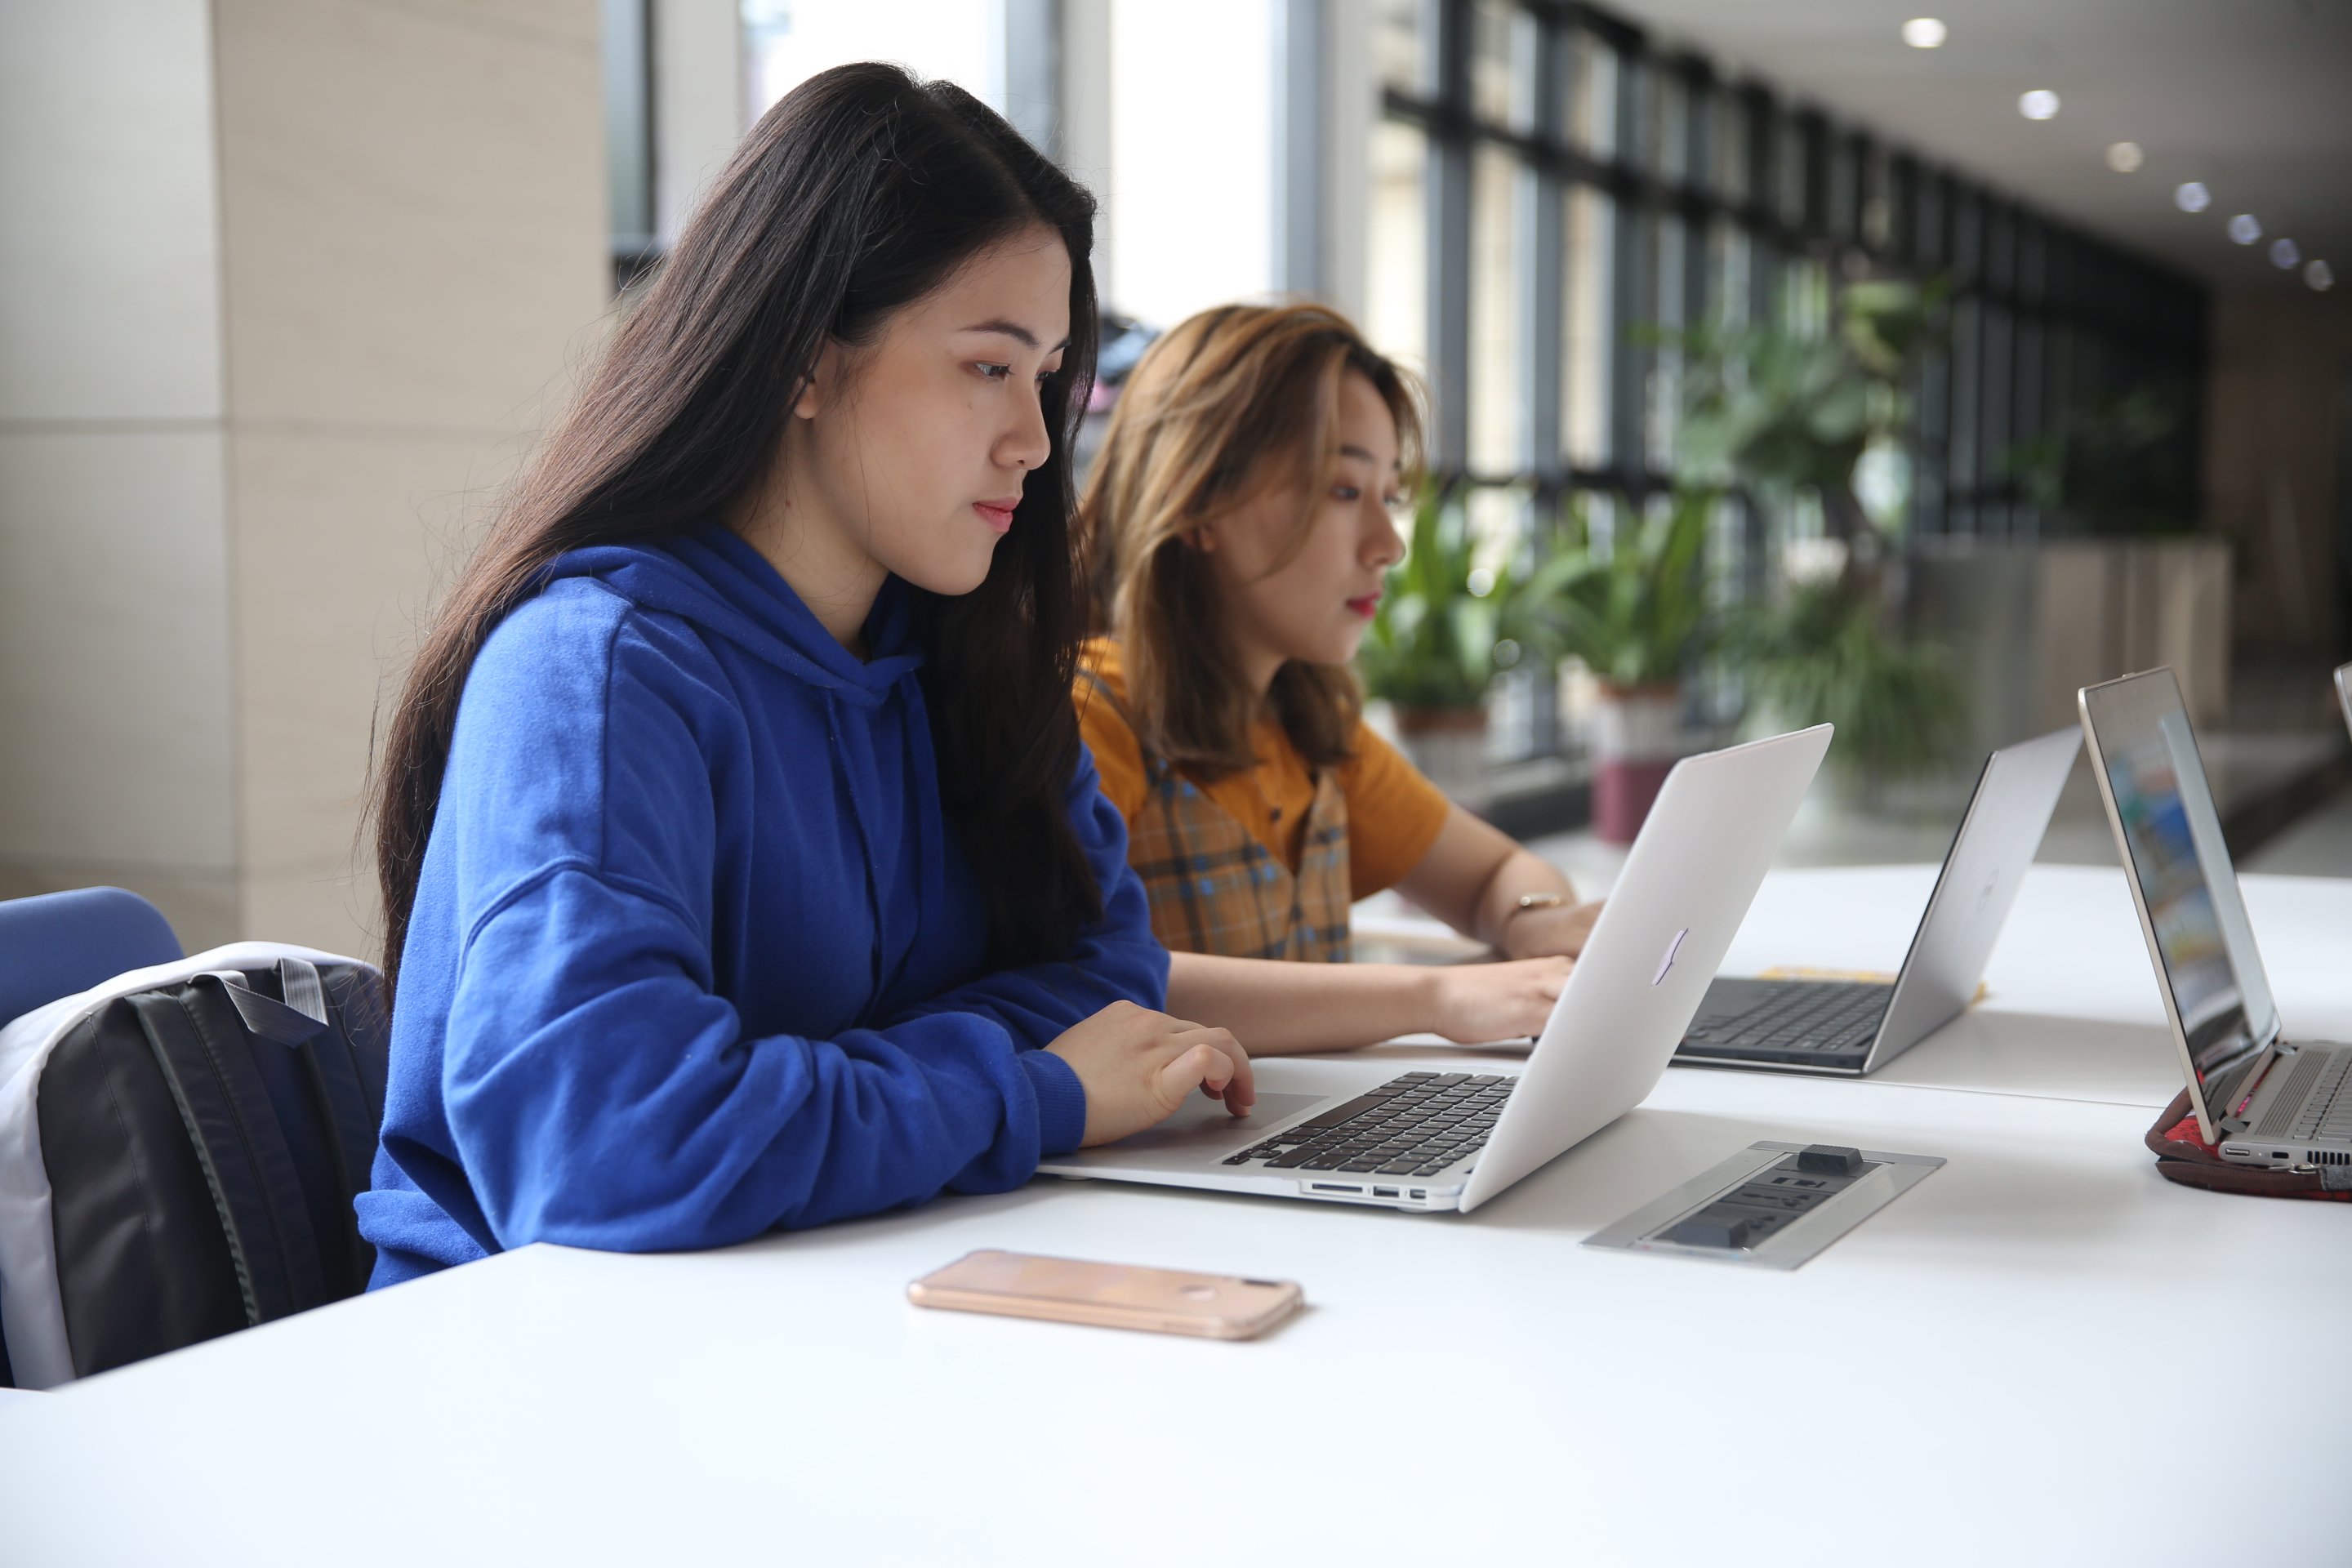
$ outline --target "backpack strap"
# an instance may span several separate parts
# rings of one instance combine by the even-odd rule
[[[225,1027],[231,1017],[243,1024],[242,1010],[225,1004],[240,990],[205,973],[179,988],[129,997],[203,1170],[236,1270],[249,1325],[268,1321],[325,1300],[323,1275],[297,1170],[267,1091],[239,1030]]]
[[[381,1092],[373,1095],[363,1057],[351,1036],[362,1024],[350,1016],[354,1000],[348,990],[336,999],[342,1026],[322,1028],[295,1048],[302,1059],[313,1095],[323,1112],[322,1124],[341,1184],[341,1213],[347,1219],[349,1290],[364,1291],[374,1263],[373,1248],[358,1237],[352,1201],[369,1189],[381,1116]],[[308,972],[310,987],[320,986],[316,969],[302,960],[289,958],[280,961],[280,975],[290,999],[298,989],[299,976],[287,973],[294,964]],[[320,990],[322,1010],[326,992]]]
[[[205,976],[221,981],[247,1029],[260,1038],[289,1047],[303,1044],[330,1025],[324,993],[316,966],[302,958],[286,957],[277,963],[284,1001],[274,1000],[253,989],[246,973],[234,970],[206,972]]]

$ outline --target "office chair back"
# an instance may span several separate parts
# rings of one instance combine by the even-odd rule
[[[126,972],[183,958],[182,946],[161,912],[142,897],[120,888],[99,887],[0,901],[0,1026],[58,999],[83,991]]]

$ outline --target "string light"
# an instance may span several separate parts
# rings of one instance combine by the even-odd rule
[[[2274,267],[2284,270],[2292,270],[2299,265],[2302,258],[2298,247],[2291,237],[2280,237],[2273,242],[2268,252],[2270,260]]]
[[[2055,117],[2060,108],[2060,99],[2054,91],[2046,89],[2029,90],[2021,95],[2019,100],[2019,110],[2028,120],[2047,121]]]
[[[1937,18],[1922,16],[1905,21],[1901,30],[1903,40],[1913,48],[1932,49],[1942,46],[1948,36],[1947,26]]]
[[[2228,237],[2238,245],[2252,246],[2262,237],[2263,231],[2259,221],[2251,214],[2241,214],[2231,218],[2227,226]]]
[[[2144,161],[2143,149],[2135,142],[2124,141],[2113,144],[2106,150],[2105,160],[2109,166],[2116,172],[2128,174],[2139,170]]]
[[[2210,204],[2211,197],[2207,186],[2198,182],[2188,182],[2178,186],[2174,194],[2175,204],[2182,211],[2192,214],[2203,212]]]

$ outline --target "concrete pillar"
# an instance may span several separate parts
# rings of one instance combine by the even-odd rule
[[[379,924],[360,816],[379,695],[430,601],[593,341],[606,299],[606,220],[594,0],[506,0],[460,7],[394,7],[344,0],[109,0],[105,4],[0,7],[0,263],[11,285],[0,294],[0,897],[110,881],[160,904],[190,949],[255,936],[369,953]]]

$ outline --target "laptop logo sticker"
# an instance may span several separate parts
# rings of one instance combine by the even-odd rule
[[[1981,914],[1988,905],[1993,895],[2000,877],[2000,871],[1997,867],[1988,879],[1977,898],[1976,903],[1977,912]]]
[[[1674,964],[1680,947],[1688,935],[1690,928],[1683,928],[1675,934],[1651,983],[1654,988],[1662,983]]]

